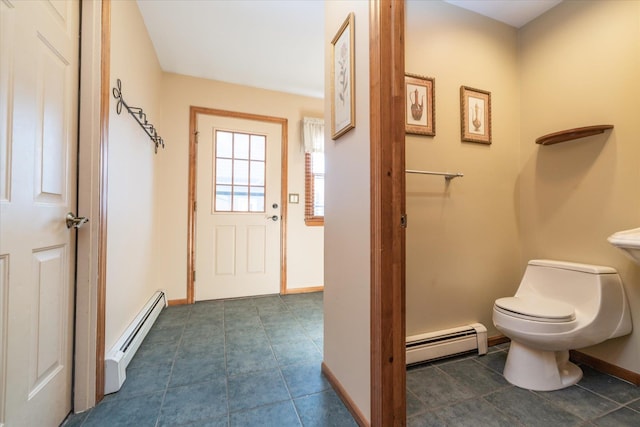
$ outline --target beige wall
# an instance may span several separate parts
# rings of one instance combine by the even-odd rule
[[[521,119],[521,172],[518,184],[523,254],[521,263],[527,259],[542,257],[614,266],[620,272],[630,302],[634,326],[633,335],[613,340],[585,351],[606,361],[640,373],[640,269],[606,241],[607,236],[616,231],[640,226],[640,147],[638,133],[638,103],[640,89],[640,1],[564,2],[520,31],[521,88],[522,92]],[[597,124],[613,124],[616,128],[605,134],[545,147],[534,144],[536,137],[559,130]]]
[[[163,74],[161,95],[162,115],[162,134],[166,142],[166,148],[158,153],[158,167],[155,179],[158,191],[156,216],[160,251],[157,266],[157,279],[167,291],[169,299],[186,299],[186,261],[189,118],[189,106],[195,106],[285,118],[288,120],[288,192],[300,194],[300,204],[288,204],[287,235],[287,284],[289,289],[320,286],[324,284],[323,269],[323,227],[307,227],[304,223],[304,153],[301,148],[301,121],[303,117],[323,117],[323,100],[168,73]]]
[[[122,115],[116,114],[116,100],[111,96],[110,105],[108,168],[108,180],[106,317],[105,344],[108,351],[151,296],[160,286],[154,281],[157,262],[157,246],[154,177],[160,155],[154,155],[154,145],[142,129],[123,107]],[[160,127],[159,91],[162,74],[155,53],[136,3],[115,1],[112,5],[111,54],[111,87],[115,87],[117,78],[121,79],[123,97],[129,105],[142,107],[147,114],[150,122]]]
[[[370,419],[370,166],[369,121],[369,47],[368,2],[325,2],[325,121],[328,130],[325,134],[326,174],[325,226],[324,361],[365,417]],[[334,142],[331,138],[330,125],[331,98],[330,87],[331,53],[330,42],[351,11],[355,12],[356,127]]]
[[[528,259],[548,258],[615,266],[620,273],[629,299],[636,331],[640,326],[640,268],[605,241],[615,231],[639,226],[640,200],[637,190],[640,180],[640,148],[637,135],[636,101],[640,93],[640,1],[565,2],[519,30],[444,3],[410,1],[407,5],[406,71],[436,77],[436,137],[406,136],[407,168],[461,172],[466,175],[446,185],[441,178],[416,176],[407,177],[407,207],[410,221],[407,236],[407,333],[411,335],[480,320],[489,328],[489,336],[497,333],[491,322],[491,308],[495,298],[515,292]],[[461,84],[492,91],[493,145],[487,146],[459,142],[459,88]],[[640,372],[640,337],[635,333],[585,350],[589,354],[635,372]],[[537,137],[559,130],[596,124],[614,124],[616,129],[605,134],[545,147],[533,143]]]
[[[514,28],[442,2],[408,1],[406,9],[406,72],[435,77],[436,137],[406,135],[406,165],[408,169],[456,172],[462,172],[465,177],[453,179],[448,185],[442,177],[408,174],[406,200],[408,217],[407,248],[407,336],[481,321],[488,328],[490,336],[497,334],[491,319],[493,302],[498,297],[512,295],[519,281],[521,271],[517,222],[518,208],[515,191],[518,175],[519,131],[519,88],[517,34]],[[460,141],[460,85],[491,91],[493,144],[488,145]]]

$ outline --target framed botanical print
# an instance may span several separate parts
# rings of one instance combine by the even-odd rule
[[[486,91],[465,86],[461,86],[460,91],[461,119],[461,137],[462,141],[473,142],[488,144],[492,144],[491,133],[491,93]]]
[[[355,32],[355,20],[354,13],[350,13],[331,42],[332,48],[331,106],[331,131],[332,139],[336,139],[355,127],[355,54],[354,50],[355,46],[354,42]]]

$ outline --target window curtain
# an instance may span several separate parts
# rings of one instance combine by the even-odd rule
[[[303,120],[303,144],[305,153],[324,152],[324,119],[314,118],[305,118]]]

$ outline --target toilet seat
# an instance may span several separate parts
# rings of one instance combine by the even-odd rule
[[[495,309],[503,314],[527,320],[542,322],[549,322],[558,323],[574,321],[576,317],[574,307],[568,304],[559,301],[543,298],[529,296],[525,298],[517,297],[508,297],[500,298],[495,301]]]

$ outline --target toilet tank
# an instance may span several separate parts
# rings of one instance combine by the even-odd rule
[[[573,306],[591,320],[601,312],[619,311],[626,309],[626,300],[620,278],[615,269],[610,267],[551,260],[530,260],[515,296],[532,295],[564,302]]]

